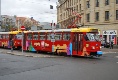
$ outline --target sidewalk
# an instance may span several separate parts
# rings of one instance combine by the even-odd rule
[[[8,50],[2,49],[1,48],[0,53],[4,53],[14,55],[20,56],[33,57],[38,57],[42,58],[40,57],[45,58],[43,57],[48,58],[60,57],[64,57],[63,56],[53,55],[46,53],[48,54],[45,54],[41,53],[43,54],[39,53],[25,52],[25,50],[22,54],[22,51],[17,51],[15,49],[12,53],[11,50]],[[110,53],[118,53],[118,49],[113,49],[105,48],[101,48],[101,51],[103,51],[103,54]]]
[[[25,52],[22,53],[22,51],[15,51],[15,49],[12,53],[11,50],[7,50],[5,51],[1,51],[1,53],[4,53],[13,55],[20,56],[33,57],[40,57],[45,58],[43,57],[48,58],[61,57],[63,56],[59,56],[48,54],[49,53],[45,54],[37,53]]]

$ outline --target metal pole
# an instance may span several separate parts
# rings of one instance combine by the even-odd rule
[[[23,39],[24,35],[23,34],[23,30],[22,33],[22,55],[23,53]]]
[[[13,52],[13,43],[14,45],[13,39],[11,39],[11,52]]]
[[[1,0],[0,1],[0,22],[2,20],[1,17]]]
[[[19,30],[19,19],[18,22],[18,26],[17,24],[18,28],[18,32]]]
[[[54,33],[53,23],[53,19],[52,21],[52,29]]]
[[[1,0],[0,1],[0,28],[2,24],[1,12]]]
[[[52,31],[54,35],[53,24],[53,19],[52,21]],[[54,41],[52,47],[53,49],[53,53],[54,51]]]
[[[11,18],[10,21],[10,31],[12,31],[11,28]]]
[[[55,33],[54,32],[53,20],[52,21],[52,30],[53,34]],[[52,44],[53,51],[51,52],[54,52],[54,40],[53,38],[52,42],[53,40],[53,46]],[[53,36],[54,39],[54,37],[54,35]]]

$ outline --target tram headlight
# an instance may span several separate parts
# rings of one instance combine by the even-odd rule
[[[95,46],[92,46],[92,49],[95,49]]]
[[[100,45],[100,50],[102,48]]]

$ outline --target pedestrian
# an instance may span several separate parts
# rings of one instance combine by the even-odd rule
[[[13,38],[12,40],[11,38],[11,52],[13,52],[14,42]]]
[[[110,49],[113,49],[113,41],[111,39],[110,44]]]

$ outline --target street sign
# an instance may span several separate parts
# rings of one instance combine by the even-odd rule
[[[53,33],[51,33],[51,39],[54,39],[55,38],[55,34]]]
[[[21,30],[24,31],[25,30],[25,26],[21,26]]]
[[[51,39],[51,42],[55,42],[55,39]]]

